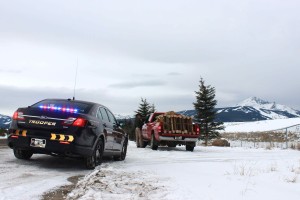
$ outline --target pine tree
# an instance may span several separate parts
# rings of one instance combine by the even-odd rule
[[[150,107],[150,113],[152,113],[156,112],[156,109],[154,104],[153,103]]]
[[[205,145],[207,145],[208,141],[209,140],[215,138],[219,136],[219,134],[218,130],[223,130],[224,128],[223,123],[221,122],[215,122],[216,114],[215,106],[217,105],[217,101],[215,99],[215,88],[209,85],[205,85],[205,81],[201,78],[199,87],[199,91],[195,91],[196,95],[196,102],[192,104],[194,104],[195,109],[197,113],[195,117],[195,120],[199,123],[201,132],[200,137],[199,139],[204,140],[205,140]]]
[[[145,99],[141,98],[141,102],[137,111],[134,112],[139,113],[144,117],[148,116],[151,112],[152,111],[151,108],[150,104],[147,102],[146,97]]]

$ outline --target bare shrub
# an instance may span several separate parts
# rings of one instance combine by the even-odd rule
[[[270,167],[270,171],[272,172],[277,171],[277,167],[278,169],[277,164],[278,163],[272,163],[272,165]]]
[[[268,144],[265,149],[267,150],[271,150],[272,149],[272,145],[270,144]]]
[[[296,149],[300,151],[300,143],[297,143]]]
[[[299,134],[292,132],[288,132],[287,135],[285,129],[280,131],[276,131],[260,132],[234,132],[230,133],[230,132],[221,133],[223,139],[224,138],[230,141],[238,141],[236,140],[251,142],[255,142],[253,143],[260,142],[264,142],[277,143],[281,143],[286,142],[286,136],[287,136],[289,142],[290,141],[296,141],[300,139],[300,138]],[[299,150],[300,150],[300,144],[295,147]]]
[[[286,177],[285,180],[289,183],[296,183],[297,181],[298,176],[299,175],[295,174],[294,175],[290,177]]]
[[[235,163],[234,168],[234,172],[232,172],[236,175],[245,176],[250,176],[248,177],[254,176],[254,169],[251,165],[250,167],[251,163],[242,163],[242,164],[238,166]]]
[[[290,148],[295,150],[296,148],[296,146],[293,142],[290,147]]]

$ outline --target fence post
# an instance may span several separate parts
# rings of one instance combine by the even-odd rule
[[[285,137],[286,141],[286,149],[288,149],[288,134],[287,127],[285,133],[286,139]]]

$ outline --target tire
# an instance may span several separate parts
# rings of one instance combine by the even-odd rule
[[[144,148],[148,145],[148,141],[143,141],[143,145],[142,148]]]
[[[103,155],[104,147],[103,141],[101,138],[97,143],[94,150],[93,155],[90,156],[85,158],[85,165],[87,169],[95,169],[95,167],[101,164]]]
[[[16,158],[25,160],[29,160],[32,156],[33,155],[32,151],[28,150],[24,150],[16,148],[14,148],[13,151]]]
[[[153,133],[151,136],[150,147],[152,150],[157,150],[158,149],[158,145],[156,139],[155,141],[155,137]]]
[[[195,145],[193,145],[187,144],[186,147],[186,151],[190,151],[193,152],[194,148]]]
[[[114,160],[118,161],[122,161],[125,160],[127,152],[128,140],[128,138],[126,138],[123,144],[122,149],[122,150],[119,156],[114,156],[114,158],[113,156]]]

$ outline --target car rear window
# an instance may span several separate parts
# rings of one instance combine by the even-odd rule
[[[65,112],[80,113],[88,113],[91,108],[94,105],[87,103],[70,101],[66,100],[44,100],[32,105],[31,107],[36,108],[44,109],[49,110],[53,110]]]

